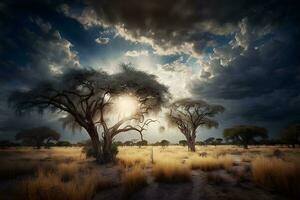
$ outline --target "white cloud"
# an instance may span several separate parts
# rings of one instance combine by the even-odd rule
[[[134,50],[132,51],[127,51],[125,54],[125,56],[132,57],[147,56],[148,56],[148,51],[147,50],[143,50],[139,51]]]
[[[100,38],[96,38],[95,41],[96,42],[99,44],[104,45],[104,44],[108,44],[110,40],[109,38],[105,37],[98,37]]]

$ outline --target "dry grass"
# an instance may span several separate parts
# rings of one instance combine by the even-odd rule
[[[13,162],[9,161],[5,161],[0,163],[0,179],[13,179],[22,176],[32,175],[37,171],[38,167],[38,163],[34,162],[27,162],[23,161]]]
[[[147,185],[147,179],[145,174],[143,170],[139,167],[134,167],[127,171],[124,171],[122,178],[122,182],[123,196],[126,197],[130,196],[133,193],[139,190]]]
[[[31,148],[24,148],[22,147],[0,150],[0,178],[5,179],[9,178],[18,180],[23,179],[21,186],[22,190],[22,199],[76,199],[87,199],[92,198],[97,191],[104,188],[112,186],[112,181],[105,178],[98,173],[100,172],[113,178],[115,182],[119,181],[117,171],[119,168],[123,174],[121,178],[124,195],[128,195],[137,190],[146,183],[146,176],[144,171],[152,169],[152,174],[156,181],[171,183],[182,182],[191,180],[191,169],[200,169],[204,171],[209,171],[208,178],[212,183],[219,184],[219,177],[215,177],[211,174],[212,170],[224,169],[236,178],[251,180],[251,176],[249,171],[243,171],[238,174],[231,165],[242,160],[252,161],[253,169],[253,179],[258,183],[264,186],[288,193],[294,193],[299,189],[299,185],[296,181],[299,177],[299,164],[300,149],[292,149],[280,147],[260,146],[250,146],[248,150],[235,146],[221,145],[219,146],[197,146],[195,154],[187,151],[187,147],[175,146],[170,146],[163,148],[157,146],[139,147],[120,147],[119,152],[117,156],[118,162],[122,167],[103,167],[96,166],[81,154],[81,148],[65,148],[61,147],[57,148],[36,150]],[[198,155],[202,152],[207,152],[207,157],[201,157]],[[277,148],[281,150],[280,157],[275,153]],[[265,161],[259,161],[258,156],[264,157]],[[152,149],[153,151],[153,164],[152,161]],[[19,191],[21,187],[17,187]]]
[[[128,147],[120,147],[117,156],[118,163],[122,166],[126,168],[135,166],[140,165],[138,166],[144,167],[150,163],[151,162],[150,157],[150,148],[146,148]]]
[[[206,157],[192,156],[188,161],[192,169],[200,169],[204,171],[208,171],[221,169],[225,169],[227,170],[231,168],[233,164],[233,160],[232,158],[228,156],[212,157]]]
[[[113,184],[108,180],[102,176],[95,170],[90,170],[86,176],[82,176],[78,173],[74,176],[73,180],[66,183],[58,173],[39,171],[37,176],[21,182],[20,187],[21,194],[20,195],[22,199],[35,200],[53,200],[51,199],[60,200],[73,200],[92,199],[96,192],[100,190],[111,186]]]
[[[300,188],[300,182],[299,184],[300,176],[300,167],[298,163],[287,162],[277,158],[271,158],[259,157],[252,161],[252,173],[254,181],[263,186],[274,189],[285,194],[290,195],[297,195]]]
[[[153,167],[153,177],[154,175],[156,181],[161,182],[174,183],[179,182],[183,182],[190,181],[191,179],[191,172],[189,166],[185,164],[183,164],[175,160],[170,160],[172,159],[166,160],[167,159],[157,162]]]

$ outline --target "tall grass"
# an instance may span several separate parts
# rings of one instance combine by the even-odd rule
[[[122,176],[122,181],[123,197],[128,197],[133,193],[146,186],[147,185],[147,181],[146,176],[143,170],[139,167],[134,167],[129,170],[125,171],[124,172]]]
[[[289,195],[299,195],[300,185],[300,167],[298,163],[287,162],[277,158],[258,157],[252,161],[252,173],[254,181],[262,186],[270,188],[282,193]]]
[[[208,171],[220,169],[225,169],[227,170],[231,168],[233,164],[233,160],[232,158],[228,156],[212,157],[200,157],[195,155],[191,157],[190,157],[188,161],[191,168],[194,169],[200,169],[204,171]]]
[[[20,187],[21,194],[22,199],[31,200],[83,200],[83,199],[87,200],[92,199],[96,192],[104,188],[112,186],[112,182],[98,173],[96,169],[88,171],[85,175],[76,172],[72,180],[67,182],[63,179],[60,173],[47,172],[40,170],[37,174],[37,176],[23,181],[21,182]]]
[[[161,182],[173,183],[190,181],[191,179],[191,172],[189,166],[175,160],[169,159],[162,160],[158,161],[157,161],[153,167],[153,177],[154,175],[156,181]]]

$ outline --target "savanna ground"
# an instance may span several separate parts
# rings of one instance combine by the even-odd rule
[[[208,200],[212,199],[239,200],[249,200],[256,199],[271,200],[299,199],[300,163],[300,148],[293,149],[276,146],[251,146],[246,150],[236,146],[197,146],[195,154],[187,151],[187,147],[175,146],[161,147],[157,146],[137,147],[119,147],[119,152],[117,156],[117,163],[99,166],[91,159],[86,159],[80,147],[59,147],[38,150],[27,147],[9,148],[0,150],[0,199],[17,199],[44,200],[53,199],[57,200],[114,199],[146,199],[175,200],[179,199]]]

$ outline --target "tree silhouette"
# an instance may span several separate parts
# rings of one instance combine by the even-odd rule
[[[300,124],[291,124],[282,130],[280,134],[282,141],[287,144],[292,146],[294,149],[297,143],[298,145],[300,142]]]
[[[58,141],[60,137],[60,134],[54,130],[51,129],[47,127],[37,127],[35,128],[34,128],[23,130],[16,134],[15,139],[18,140],[22,140],[24,144],[35,145],[39,150],[42,145],[47,144],[52,140],[54,141]]]
[[[210,137],[205,140],[204,141],[205,144],[208,145],[213,145],[215,142],[215,138],[214,137]]]
[[[71,70],[59,76],[53,77],[51,79],[40,82],[36,86],[25,91],[16,91],[10,96],[9,100],[19,113],[27,112],[34,109],[40,112],[47,110],[63,112],[67,116],[62,119],[65,126],[70,126],[74,129],[79,128],[85,129],[91,139],[97,161],[101,163],[111,162],[114,158],[112,147],[112,142],[114,137],[120,133],[130,131],[136,131],[142,136],[142,132],[153,120],[144,118],[151,112],[159,111],[162,105],[168,100],[169,96],[167,87],[159,83],[154,76],[141,71],[138,71],[127,65],[122,65],[122,71],[118,73],[110,75],[102,71],[98,71],[91,69],[77,69]],[[112,120],[111,111],[114,107],[114,100],[123,94],[128,94],[137,98],[138,104],[138,108],[134,114],[116,120]]]
[[[180,140],[179,143],[179,145],[181,145],[185,147],[187,145],[187,141],[185,140]]]
[[[202,100],[185,99],[181,99],[174,102],[170,105],[169,113],[167,114],[167,118],[170,124],[176,126],[182,133],[186,137],[188,145],[189,150],[195,151],[195,146],[196,132],[199,126],[203,126],[209,128],[218,126],[218,122],[212,119],[215,115],[224,111],[224,107],[220,105],[211,105],[206,102]]]
[[[224,129],[223,135],[224,137],[227,141],[231,140],[234,143],[242,144],[243,145],[246,150],[247,148],[250,143],[255,141],[255,138],[259,137],[264,139],[268,137],[267,130],[265,128],[252,125],[240,125],[230,128]]]
[[[159,144],[164,148],[168,146],[170,143],[168,140],[161,140]]]

